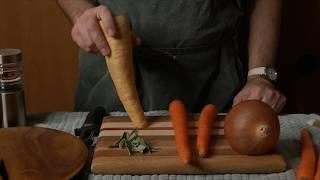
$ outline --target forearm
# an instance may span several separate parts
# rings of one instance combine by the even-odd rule
[[[281,12],[282,0],[252,0],[252,6],[250,20],[249,46],[249,61],[248,68],[251,69],[255,67],[266,66],[274,66],[275,64],[278,45],[278,40],[280,28],[281,18]]]
[[[57,0],[58,3],[60,7],[68,18],[72,24],[74,24],[80,15],[87,9],[95,6],[95,0]]]

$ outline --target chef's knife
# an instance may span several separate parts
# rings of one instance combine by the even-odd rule
[[[5,167],[4,166],[3,160],[0,160],[0,180],[8,180],[8,178]]]
[[[97,107],[90,111],[86,118],[84,123],[81,128],[79,128],[75,129],[75,132],[74,132],[77,137],[78,135],[80,139],[82,139],[87,146],[92,145],[93,145],[94,139],[94,138],[98,136],[102,122],[103,118],[106,116],[106,112],[104,108],[102,107]]]
[[[96,144],[95,139],[97,139],[98,135],[99,135],[100,129],[103,119],[107,114],[104,108],[102,107],[97,107],[90,111],[86,118],[84,123],[81,128],[79,128],[75,129],[75,135],[82,139],[85,144],[87,145],[88,149],[88,159],[86,164],[79,174],[73,178],[74,180],[81,179],[88,179],[88,176],[90,172],[90,169],[94,151],[95,145]]]

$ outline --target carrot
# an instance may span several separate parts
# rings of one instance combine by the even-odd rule
[[[316,172],[314,179],[315,180],[320,180],[320,151],[318,154],[318,160]]]
[[[127,18],[123,16],[114,16],[117,27],[117,34],[113,37],[108,36],[105,30],[101,21],[99,22],[108,43],[111,50],[110,55],[106,59],[106,63],[107,65],[118,95],[121,101],[135,127],[142,128],[146,126],[146,121],[143,109],[140,102],[136,88],[135,81],[133,60],[132,53],[132,34],[130,30]]]
[[[170,103],[169,107],[169,111],[171,116],[171,119],[173,126],[175,134],[175,138],[176,142],[177,152],[182,162],[186,164],[191,162],[192,157],[191,152],[189,145],[188,130],[188,119],[186,110],[184,104],[179,100],[175,100]]]
[[[197,139],[197,147],[198,153],[200,157],[204,157],[207,155],[208,151],[209,145],[212,129],[217,112],[216,106],[212,105],[213,104],[209,104],[205,106],[201,112],[199,118],[198,126]]]
[[[315,172],[316,164],[316,153],[312,139],[312,138],[308,130],[307,129],[303,129],[301,132],[301,138],[300,136],[302,148],[301,151],[301,157],[300,162],[297,168],[296,175],[297,180],[313,180]]]

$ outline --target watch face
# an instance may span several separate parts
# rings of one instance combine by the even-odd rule
[[[273,81],[277,80],[278,74],[274,68],[266,68],[266,75],[269,79]]]

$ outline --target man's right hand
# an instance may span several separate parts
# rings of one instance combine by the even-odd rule
[[[110,10],[105,6],[101,5],[99,6],[90,8],[86,10],[79,16],[75,18],[74,23],[71,34],[74,41],[79,47],[83,49],[87,52],[94,53],[101,52],[105,56],[110,55],[110,49],[108,44],[105,38],[99,25],[99,20],[101,20],[103,24],[108,36],[113,36],[116,34],[116,30],[112,14]]]

